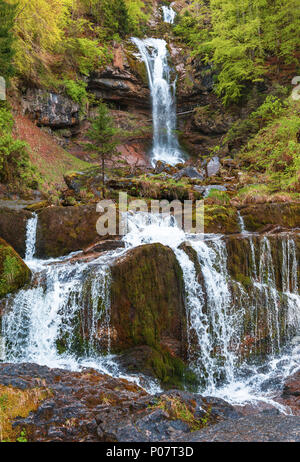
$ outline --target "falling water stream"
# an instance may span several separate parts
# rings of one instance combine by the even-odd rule
[[[93,367],[105,373],[135,381],[153,393],[159,390],[158,383],[150,381],[146,382],[140,377],[127,375],[119,369],[116,356],[110,355],[110,266],[114,260],[136,246],[159,242],[172,248],[182,269],[186,295],[186,306],[189,337],[189,364],[199,378],[201,383],[199,393],[221,397],[231,402],[241,404],[258,400],[273,403],[272,397],[284,379],[300,367],[300,344],[298,340],[300,321],[300,301],[297,282],[298,267],[295,243],[291,235],[282,236],[282,295],[276,288],[270,240],[266,237],[260,240],[259,254],[249,233],[244,239],[249,240],[249,257],[252,274],[252,290],[248,292],[236,281],[234,297],[232,290],[233,281],[228,273],[226,242],[222,235],[187,235],[178,227],[174,218],[140,213],[127,215],[128,233],[124,236],[125,248],[107,252],[89,263],[69,261],[70,255],[59,259],[39,260],[34,258],[37,216],[28,222],[27,233],[26,262],[33,272],[33,284],[6,299],[6,307],[2,322],[2,337],[5,341],[5,354],[3,360],[9,362],[33,362],[49,366],[77,370],[83,367]],[[263,302],[268,315],[267,326],[271,339],[271,353],[259,362],[244,360],[237,354],[243,333],[243,325],[246,309],[252,314],[253,330],[257,328],[257,315]],[[80,355],[73,353],[79,314],[83,319],[86,341]],[[204,283],[200,284],[195,265],[180,245],[187,240],[196,252]],[[279,330],[279,298],[286,313],[285,319],[287,336],[292,342],[282,345]],[[99,344],[104,354],[99,353]],[[282,405],[274,404],[282,410]],[[100,322],[101,328],[95,331]]]

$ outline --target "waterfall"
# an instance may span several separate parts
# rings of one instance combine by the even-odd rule
[[[141,57],[146,66],[151,94],[152,101],[153,135],[152,158],[152,164],[155,165],[156,161],[160,160],[172,165],[182,162],[184,157],[179,145],[178,139],[176,133],[176,104],[175,100],[176,82],[176,78],[173,78],[172,72],[169,65],[169,55],[165,40],[153,38],[148,38],[143,40],[136,38],[132,38],[133,43],[137,46]]]
[[[70,262],[70,256],[51,260],[28,260],[28,264],[34,272],[32,286],[6,297],[2,326],[2,360],[13,362],[31,362],[76,370],[87,365],[116,376],[122,376],[115,358],[110,351],[111,328],[110,313],[110,266],[115,259],[136,246],[158,242],[172,249],[182,269],[185,291],[185,299],[187,319],[189,364],[199,378],[200,384],[199,393],[217,396],[242,405],[245,401],[258,400],[272,402],[272,387],[267,384],[280,382],[289,374],[300,368],[300,349],[292,343],[300,331],[300,301],[297,276],[298,268],[296,243],[292,235],[283,234],[278,241],[269,237],[260,237],[247,233],[243,239],[246,244],[248,258],[249,285],[247,290],[230,276],[226,238],[219,235],[186,235],[182,229],[178,228],[174,217],[137,212],[127,214],[128,232],[123,238],[125,248],[107,252],[90,262]],[[28,226],[26,255],[34,255],[33,221]],[[281,268],[276,268],[274,245],[281,246]],[[185,250],[183,244],[191,246],[199,266]],[[138,381],[137,377],[125,376],[132,380]],[[257,344],[251,344],[251,339],[255,340]]]
[[[173,10],[171,6],[162,6],[163,16],[164,23],[165,22],[171,24],[173,24],[176,16],[176,12]]]
[[[37,229],[38,217],[36,213],[34,213],[32,218],[31,218],[27,221],[26,230],[26,240],[25,261],[29,261],[33,259],[35,253],[36,239],[36,233]]]

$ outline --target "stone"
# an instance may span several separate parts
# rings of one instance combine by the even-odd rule
[[[216,190],[225,192],[226,190],[227,192],[227,187],[222,185],[210,185],[205,187],[204,196],[204,198],[208,196],[211,190]]]
[[[184,177],[189,177],[187,178],[193,179],[204,180],[204,175],[203,173],[198,171],[195,167],[188,167],[181,169],[179,172],[172,176],[175,180],[179,180]]]
[[[252,205],[242,208],[240,212],[244,220],[247,231],[256,232],[261,232],[268,225],[274,225],[292,229],[300,228],[300,202],[284,203],[265,203]]]
[[[74,251],[81,250],[92,244],[100,239],[96,229],[96,223],[101,214],[96,211],[96,204],[92,205],[69,206],[69,207],[54,206],[45,208],[38,213],[38,219],[36,249],[36,257],[43,258],[56,257],[66,255]]]
[[[25,284],[30,282],[31,276],[31,272],[30,270],[17,253],[7,242],[0,238],[0,299],[10,293],[22,288]]]
[[[178,381],[183,372],[184,366],[182,362],[186,357],[187,340],[186,323],[186,317],[184,301],[184,286],[182,276],[182,271],[172,250],[160,244],[148,244],[132,249],[114,263],[111,269],[111,323],[113,331],[111,338],[112,351],[122,353],[133,348],[140,347],[138,358],[141,369],[160,378],[163,383]],[[133,361],[123,356],[123,364],[129,368]],[[128,355],[133,357],[137,355],[138,351],[134,353],[128,351]]]

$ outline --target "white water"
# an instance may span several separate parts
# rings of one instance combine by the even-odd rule
[[[18,362],[35,362],[39,364],[76,370],[86,366],[95,368],[103,372],[132,380],[143,385],[140,377],[124,375],[119,369],[115,357],[110,354],[110,264],[129,249],[143,244],[159,242],[172,248],[182,269],[185,286],[189,341],[189,358],[191,367],[197,374],[201,382],[200,393],[222,397],[234,403],[243,404],[248,401],[259,400],[274,404],[272,398],[276,390],[284,378],[300,368],[300,348],[296,337],[300,332],[300,300],[297,283],[297,263],[295,242],[288,236],[282,238],[282,305],[276,287],[270,240],[265,238],[260,242],[259,258],[257,262],[252,236],[248,235],[253,288],[248,295],[241,285],[231,280],[228,273],[226,244],[222,236],[212,235],[206,236],[200,235],[188,236],[178,227],[174,218],[140,213],[127,215],[128,232],[124,239],[126,248],[105,253],[91,263],[69,263],[67,257],[45,261],[32,259],[34,236],[32,222],[28,226],[26,255],[31,257],[26,261],[35,273],[35,282],[30,289],[22,290],[8,298],[2,324],[2,336],[6,342],[5,361]],[[258,337],[259,317],[264,315],[263,308],[267,313],[268,332],[272,336],[270,358],[262,364],[244,361],[238,353],[243,332],[243,324],[246,310],[252,314],[253,336]],[[179,245],[188,241],[195,251],[201,268],[203,283],[199,281],[194,263]],[[296,339],[290,347],[281,344],[279,310],[286,310],[285,327],[287,337]],[[78,325],[80,319],[86,341],[80,352],[76,351],[76,331]],[[146,386],[149,391],[156,392],[160,388],[152,381]],[[63,351],[58,352],[58,344],[65,346]],[[231,290],[234,283],[235,296]]]
[[[175,100],[176,82],[176,78],[172,76],[172,72],[169,65],[169,55],[165,40],[153,38],[142,39],[132,38],[133,43],[137,46],[140,56],[146,65],[152,101],[153,131],[152,164],[155,165],[156,161],[160,160],[172,165],[182,162],[184,157],[180,148],[176,132],[176,104]]]
[[[176,12],[173,10],[171,6],[162,6],[163,16],[164,23],[165,22],[171,24],[173,24],[176,16]]]

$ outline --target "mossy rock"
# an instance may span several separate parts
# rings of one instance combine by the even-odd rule
[[[31,277],[31,271],[26,265],[21,258],[17,253],[7,242],[0,238],[0,298],[2,298],[8,294],[13,292],[21,288],[30,281]]]

